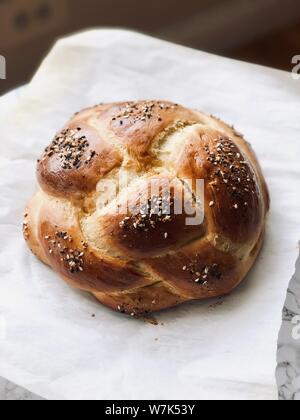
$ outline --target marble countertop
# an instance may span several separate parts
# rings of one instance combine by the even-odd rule
[[[279,400],[300,400],[300,256],[296,265],[296,271],[290,283],[283,313],[283,321],[281,330],[279,335],[277,359],[278,363],[277,372],[277,381],[279,392]]]
[[[43,399],[39,397],[20,387],[10,382],[3,378],[0,378],[0,400],[18,400],[22,401],[33,400],[41,400]]]

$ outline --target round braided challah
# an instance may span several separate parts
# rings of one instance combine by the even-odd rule
[[[216,118],[168,102],[145,101],[100,105],[82,111],[74,116],[64,129],[55,138],[38,162],[37,174],[40,188],[29,204],[25,215],[24,236],[33,253],[75,287],[91,292],[102,303],[123,313],[142,315],[164,309],[191,300],[215,297],[227,294],[239,284],[253,265],[262,245],[269,202],[268,190],[255,155],[241,134]],[[193,212],[185,210],[187,201],[193,211],[202,208],[203,217],[198,220],[190,217]],[[197,188],[197,180],[204,180],[204,192]]]

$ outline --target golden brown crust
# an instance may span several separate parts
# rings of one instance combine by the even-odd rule
[[[169,102],[155,101],[144,101],[101,105],[77,113],[46,149],[38,163],[37,172],[40,188],[29,204],[25,215],[24,236],[33,253],[60,274],[62,278],[77,288],[91,292],[104,304],[118,311],[136,315],[146,314],[170,307],[186,301],[224,295],[232,291],[243,279],[254,263],[263,242],[266,215],[269,208],[268,190],[256,157],[249,144],[231,127],[215,118]],[[195,217],[200,208],[205,218],[195,224],[187,224],[187,218]],[[204,202],[196,181],[204,179]],[[191,205],[187,213],[186,206],[187,202]]]
[[[206,208],[208,227],[210,231],[226,236],[234,242],[244,242],[251,238],[256,232],[258,236],[264,214],[264,202],[261,198],[261,192],[257,178],[246,155],[241,150],[231,139],[220,132],[200,127],[196,137],[189,142],[183,150],[176,163],[177,176],[186,179],[205,179]]]
[[[187,243],[197,239],[205,234],[205,222],[194,226],[185,225],[188,215],[185,211],[185,201],[193,200],[192,195],[187,191],[183,198],[182,191],[182,184],[178,178],[156,176],[143,179],[135,185],[133,191],[130,195],[130,203],[133,210],[141,204],[141,209],[138,213],[121,207],[128,201],[120,194],[120,214],[109,214],[99,215],[95,212],[92,216],[86,219],[84,224],[89,224],[94,227],[89,237],[94,244],[100,249],[99,238],[105,238],[106,249],[113,249],[115,254],[121,257],[131,258],[137,260],[149,257],[157,257],[177,249]],[[150,214],[149,210],[151,206],[158,211],[160,207],[166,211],[161,214]],[[183,210],[180,214],[176,214],[176,207]],[[157,195],[150,195],[153,190],[159,191]],[[170,185],[168,193],[166,191]]]
[[[71,198],[81,197],[95,189],[98,181],[113,169],[122,163],[122,156],[111,145],[104,140],[94,128],[83,124],[78,127],[71,124],[55,137],[52,143],[46,149],[41,159],[38,163],[37,174],[40,185],[46,191],[53,195],[68,196]]]

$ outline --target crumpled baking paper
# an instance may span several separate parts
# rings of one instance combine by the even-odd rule
[[[299,183],[300,82],[293,79],[290,74],[223,58],[178,46],[128,31],[116,30],[93,30],[61,40],[50,53],[32,81],[14,102],[5,97],[0,102],[0,355],[0,375],[48,399],[277,399],[275,375],[277,339],[288,282],[293,273],[297,252],[300,206]],[[74,112],[100,102],[154,98],[170,100],[214,114],[235,125],[252,144],[259,157],[270,188],[272,203],[264,248],[254,268],[239,288],[225,299],[190,303],[158,315],[159,326],[155,326],[115,313],[97,303],[91,296],[71,288],[62,282],[55,273],[35,259],[24,244],[21,231],[22,217],[25,205],[35,189],[35,164],[43,149]]]

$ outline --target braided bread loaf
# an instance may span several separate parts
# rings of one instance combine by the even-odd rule
[[[168,102],[145,101],[102,105],[87,109],[75,115],[63,130],[55,138],[38,162],[37,174],[40,188],[29,204],[25,215],[24,236],[33,253],[71,285],[90,292],[102,303],[120,312],[138,316],[171,307],[186,301],[220,296],[229,293],[240,283],[254,263],[263,242],[266,215],[269,208],[268,190],[256,158],[248,143],[235,130],[216,118]],[[185,209],[186,200],[190,202],[194,211],[201,205],[205,216],[199,223],[187,223],[189,213]],[[196,187],[195,180],[204,180],[204,199]],[[183,205],[181,213],[173,210],[178,203]],[[179,198],[182,190],[186,198]]]

